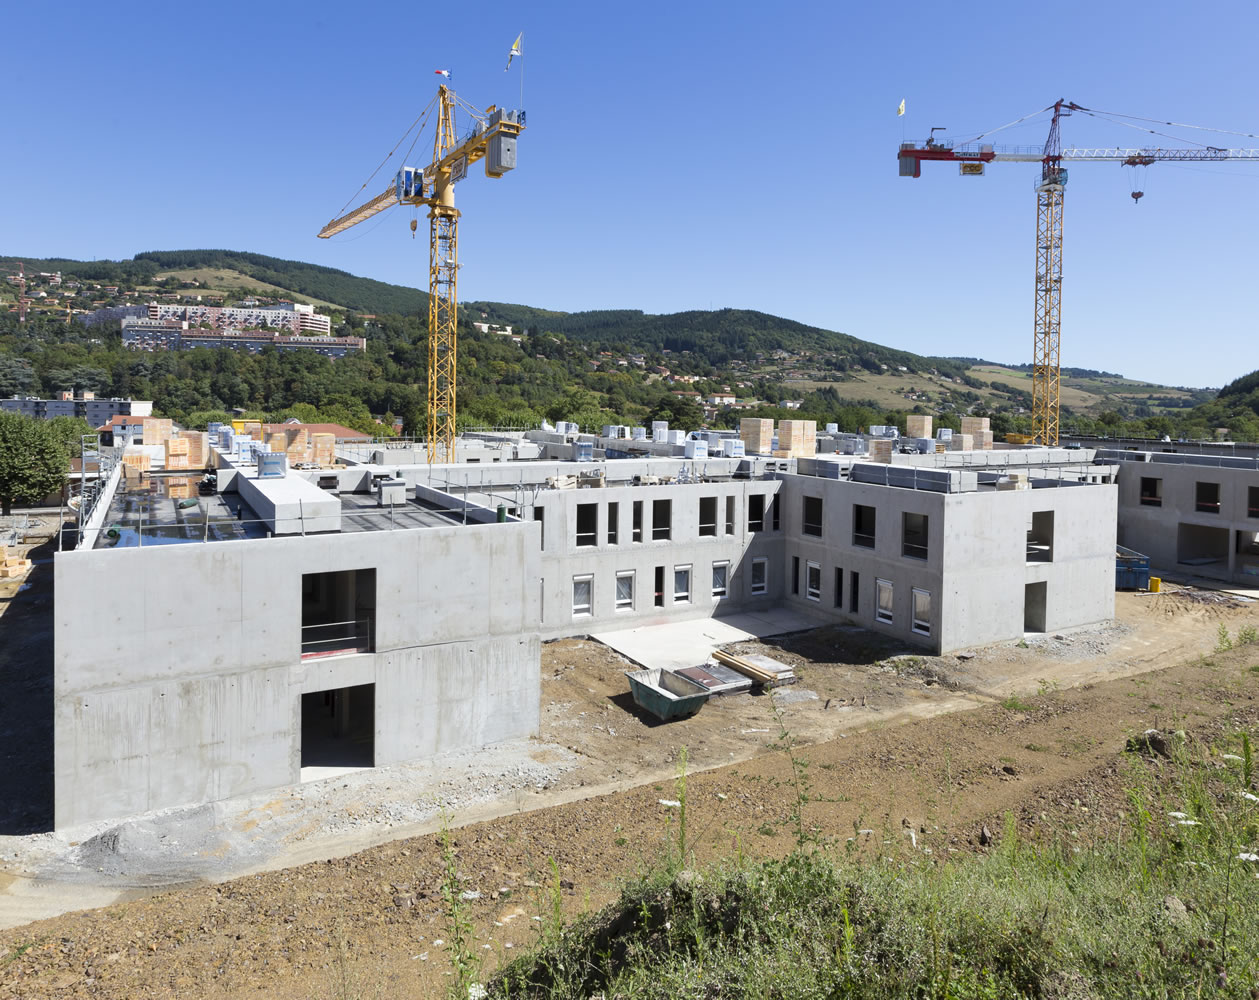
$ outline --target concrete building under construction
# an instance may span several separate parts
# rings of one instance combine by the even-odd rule
[[[212,495],[154,488],[189,476],[127,472],[120,462],[82,524],[77,548],[56,555],[55,822],[61,827],[275,788],[337,768],[388,764],[538,732],[542,639],[788,605],[815,621],[856,623],[931,652],[1100,621],[1113,614],[1116,467],[1079,451],[1010,452],[1015,468],[938,454],[917,456],[918,464],[875,464],[853,457],[637,458],[588,462],[534,460],[436,466],[385,461],[287,470],[283,456],[222,447],[221,432],[211,446],[218,473]]]

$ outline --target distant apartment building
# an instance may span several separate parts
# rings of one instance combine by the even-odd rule
[[[186,321],[192,326],[205,323],[216,329],[235,329],[269,327],[288,330],[295,334],[329,335],[331,330],[330,317],[315,313],[314,306],[290,303],[274,307],[246,306],[233,307],[193,304],[152,303],[148,307],[149,319]]]
[[[337,358],[366,351],[366,339],[361,337],[338,337],[282,334],[261,330],[216,329],[190,328],[188,320],[166,319],[142,319],[130,317],[121,320],[123,345],[137,351],[191,350],[199,347],[232,349],[257,353],[270,345],[281,351],[308,349],[332,358]]]
[[[94,429],[110,422],[117,416],[151,416],[153,405],[151,401],[111,398],[97,399],[93,392],[85,391],[77,396],[72,392],[66,391],[60,393],[56,399],[43,399],[31,397],[16,397],[0,400],[0,409],[41,419],[51,419],[58,416],[83,417]]]

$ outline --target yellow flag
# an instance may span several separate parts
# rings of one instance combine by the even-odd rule
[[[903,98],[898,107],[897,113],[899,117],[905,115],[905,101]]]
[[[508,63],[505,71],[510,69],[511,62],[514,56],[522,55],[522,49],[523,31],[513,43],[509,55]]]

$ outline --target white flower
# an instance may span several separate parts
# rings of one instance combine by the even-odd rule
[[[1251,862],[1259,862],[1259,854],[1245,852],[1238,854],[1237,859],[1239,860]]]
[[[658,800],[660,805],[671,808],[679,808],[682,804],[677,800],[662,799]]]
[[[1183,819],[1187,818],[1188,814],[1181,812],[1169,812],[1168,816],[1175,819]]]

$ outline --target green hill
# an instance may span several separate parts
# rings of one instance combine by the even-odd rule
[[[804,400],[798,414],[841,423],[888,420],[911,410],[952,417],[969,412],[993,413],[998,431],[1023,430],[1031,400],[1030,365],[998,365],[981,359],[928,357],[753,310],[727,309],[656,314],[630,309],[566,312],[492,301],[461,302],[461,412],[485,417],[549,412],[561,395],[586,390],[587,396],[570,402],[586,414],[641,419],[674,389],[652,369],[699,378],[699,390],[725,390],[774,405],[783,400]],[[350,378],[357,365],[343,364],[331,370],[323,395],[343,390],[368,402],[374,412],[414,410],[424,379],[426,293],[324,266],[225,249],[146,251],[127,261],[24,258],[28,272],[61,272],[67,281],[119,286],[117,301],[135,303],[171,290],[228,299],[249,294],[307,302],[333,315],[337,332],[363,331],[369,340],[369,359],[384,374]],[[1096,423],[1115,431],[1165,433],[1192,425],[1195,431],[1255,420],[1254,408],[1240,403],[1254,388],[1237,384],[1226,402],[1207,390],[1160,386],[1088,369],[1066,369],[1062,385],[1064,427],[1087,433]],[[303,392],[293,386],[280,395],[259,380],[243,379],[247,393],[230,377],[208,386],[185,375],[166,385],[165,407],[184,413],[245,397],[253,406],[302,401]],[[56,295],[34,303],[32,310],[64,323],[67,308],[86,309],[105,294],[93,286],[68,303]],[[47,372],[74,372],[68,360],[31,357],[35,379],[11,375],[0,382],[27,391],[39,380],[53,384]],[[474,321],[510,327],[525,343],[475,330]],[[0,283],[0,311],[12,307],[14,289]],[[83,358],[74,364],[118,370],[118,362]],[[138,391],[116,374],[111,391]],[[15,258],[0,256],[0,272],[16,271]],[[364,326],[364,313],[378,317]]]

